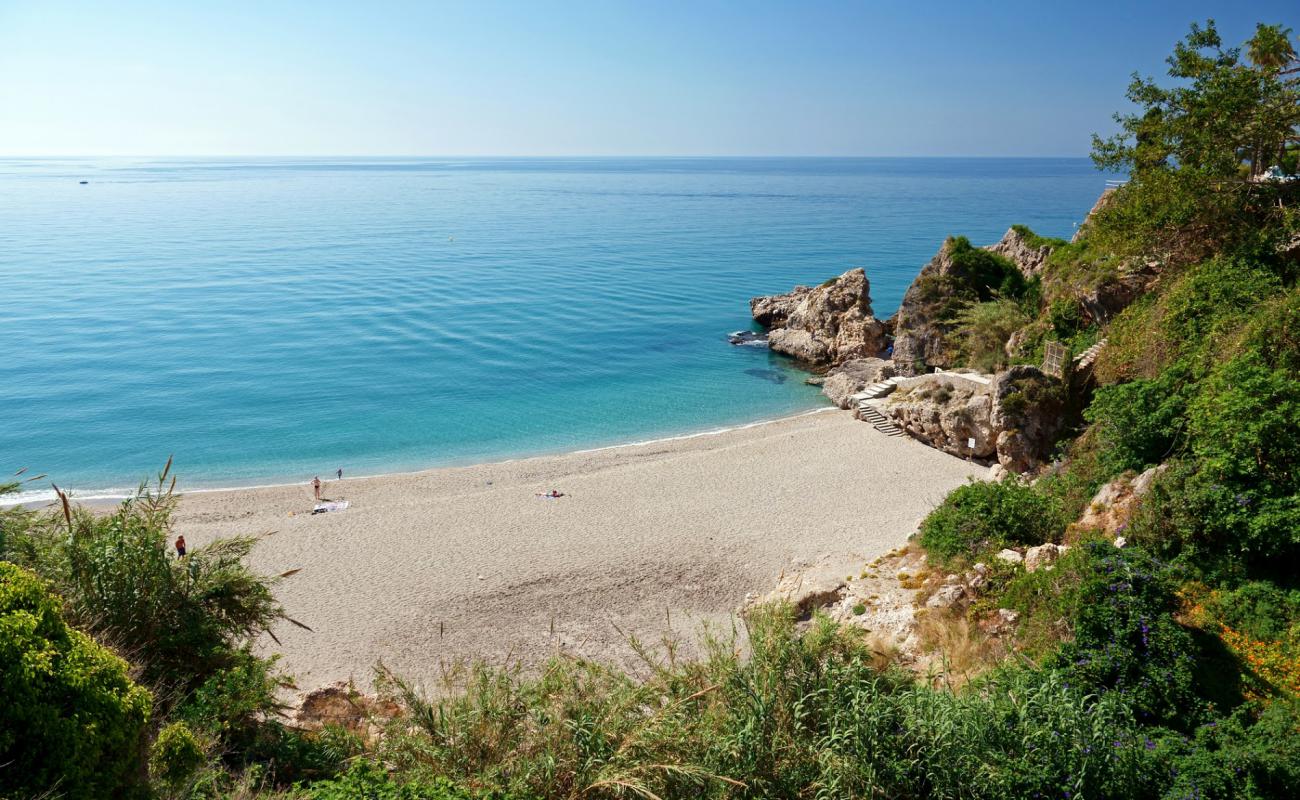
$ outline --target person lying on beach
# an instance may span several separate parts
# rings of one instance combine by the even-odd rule
[[[554,499],[556,498],[565,497],[564,493],[563,493],[553,489],[549,491],[544,493],[537,493],[536,496],[541,497]]]

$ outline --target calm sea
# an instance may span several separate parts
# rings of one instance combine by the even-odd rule
[[[192,488],[302,480],[340,468],[359,475],[601,446],[713,429],[813,409],[824,401],[785,360],[760,349],[729,346],[725,334],[749,326],[748,297],[821,281],[854,266],[866,266],[878,317],[892,314],[910,280],[948,234],[967,234],[976,244],[994,242],[1011,223],[1024,222],[1045,235],[1069,236],[1105,184],[1085,159],[339,159],[249,160],[0,160],[0,475],[25,466],[87,497],[130,487],[174,456],[184,485]]]

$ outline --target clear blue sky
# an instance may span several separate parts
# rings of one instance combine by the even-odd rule
[[[1228,42],[1245,40],[1258,20],[1300,27],[1300,2],[938,2],[927,0],[836,2],[668,2],[381,2],[196,1],[71,3],[58,0],[0,0],[0,155],[415,154],[452,155],[1084,155],[1091,131],[1108,130],[1132,70],[1163,75],[1163,59],[1192,20],[1215,17]]]

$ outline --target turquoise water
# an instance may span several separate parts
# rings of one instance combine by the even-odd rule
[[[623,443],[776,417],[820,406],[824,401],[785,360],[760,349],[729,346],[725,333],[749,326],[747,298],[823,280],[853,266],[866,266],[878,317],[894,312],[909,281],[948,233],[992,243],[1015,221],[1046,235],[1068,236],[1104,186],[1085,159],[700,159],[0,160],[0,471],[26,466],[87,496],[134,485],[175,453],[177,469],[188,487],[303,480],[342,467],[352,476]]]

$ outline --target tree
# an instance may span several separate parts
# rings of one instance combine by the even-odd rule
[[[1287,30],[1277,26],[1260,25],[1248,46],[1253,67],[1242,62],[1240,48],[1225,48],[1212,19],[1203,27],[1195,24],[1167,61],[1175,85],[1167,88],[1135,73],[1126,97],[1140,108],[1140,113],[1115,115],[1123,131],[1109,140],[1093,135],[1093,159],[1102,169],[1133,170],[1136,178],[1144,171],[1158,169],[1193,170],[1220,181],[1242,178],[1243,166],[1246,177],[1257,176],[1280,158],[1288,143],[1300,141],[1300,87],[1283,77],[1282,68],[1296,57]]]
[[[1257,27],[1255,36],[1247,44],[1247,55],[1250,61],[1261,69],[1274,72],[1282,72],[1298,57],[1291,41],[1291,28],[1283,28],[1279,25],[1267,25],[1260,23]]]

